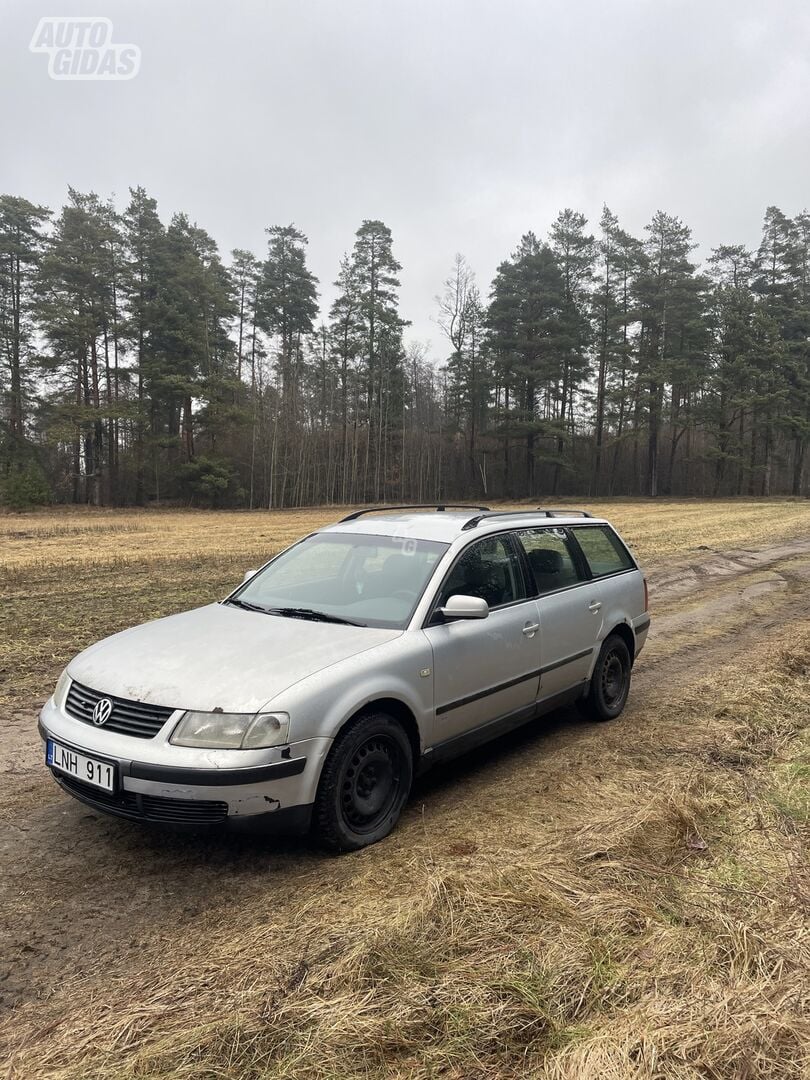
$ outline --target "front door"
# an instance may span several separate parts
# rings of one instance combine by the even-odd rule
[[[487,600],[490,610],[486,618],[442,622],[438,614],[424,631],[433,649],[434,702],[435,706],[434,747],[501,718],[525,719],[533,713],[537,693],[540,661],[537,602],[528,598],[522,570],[513,538],[504,533],[477,540],[462,553],[440,588],[434,609],[442,607],[452,595],[473,595]]]

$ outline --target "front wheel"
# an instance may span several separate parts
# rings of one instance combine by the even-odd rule
[[[611,635],[605,641],[596,662],[587,696],[580,703],[580,711],[590,719],[601,721],[613,719],[621,713],[626,703],[629,692],[632,666],[629,650],[623,639],[617,635]]]
[[[397,822],[410,790],[413,771],[413,754],[407,734],[394,718],[384,713],[372,713],[357,718],[339,734],[324,764],[315,803],[313,819],[317,837],[322,846],[335,851],[353,851],[377,842],[389,834]]]

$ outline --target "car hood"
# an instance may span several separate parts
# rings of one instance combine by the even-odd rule
[[[200,711],[252,712],[295,683],[334,664],[398,637],[402,631],[326,623],[269,615],[220,604],[214,604],[154,621],[116,634],[88,648],[71,661],[67,671],[72,679],[104,693],[156,705]]]

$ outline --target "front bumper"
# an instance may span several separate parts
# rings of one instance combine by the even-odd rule
[[[50,698],[40,713],[39,730],[43,741],[51,738],[80,753],[94,755],[115,764],[118,783],[115,793],[107,793],[53,769],[52,774],[62,788],[76,798],[104,812],[131,820],[194,827],[209,825],[256,826],[279,832],[301,832],[307,830],[321,768],[332,741],[324,738],[304,740],[283,747],[246,751],[216,751],[172,746],[167,739],[174,725],[172,718],[154,739],[142,739],[99,729],[70,716]]]

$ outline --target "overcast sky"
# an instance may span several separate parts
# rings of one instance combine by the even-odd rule
[[[704,248],[736,241],[756,245],[764,208],[774,203],[791,215],[810,204],[810,4],[805,0],[269,0],[139,0],[131,3],[4,0],[0,9],[0,189],[58,208],[69,185],[126,201],[128,187],[141,184],[157,199],[162,219],[181,209],[213,235],[225,256],[236,246],[263,253],[265,225],[293,222],[309,236],[309,255],[327,305],[339,262],[362,218],[381,218],[391,227],[402,272],[401,313],[413,323],[408,336],[431,342],[436,359],[445,354],[433,304],[456,250],[467,255],[486,293],[496,266],[529,228],[544,237],[555,214],[566,205],[584,211],[595,229],[604,202],[636,233],[659,207],[682,216]],[[67,82],[48,79],[48,57],[28,50],[41,15],[107,15],[113,22],[113,40],[141,46],[139,76],[126,82]]]

